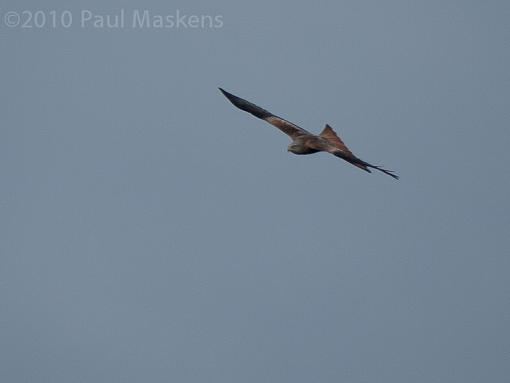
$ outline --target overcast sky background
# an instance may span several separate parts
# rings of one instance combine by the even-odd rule
[[[3,109],[0,142],[0,381],[5,382],[398,382],[508,382],[510,371],[510,131],[510,4],[506,1],[331,1],[297,2],[175,1],[45,2],[4,0],[0,7],[0,101]],[[271,126],[233,107],[217,90],[218,85],[316,133],[328,122],[360,158],[398,172],[400,182],[378,172],[371,175],[329,155],[297,156],[287,153],[288,138]],[[129,19],[136,8],[154,14],[221,15],[222,28],[133,29]],[[74,24],[69,28],[8,28],[4,17],[8,11],[71,10]],[[122,7],[126,14],[125,28],[80,27],[81,9],[102,15],[118,13]]]

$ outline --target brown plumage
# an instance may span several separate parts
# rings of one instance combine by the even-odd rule
[[[327,123],[323,130],[319,135],[315,135],[296,125],[261,108],[254,104],[225,91],[219,88],[222,93],[238,108],[266,121],[279,129],[290,137],[292,141],[287,150],[295,154],[304,155],[324,151],[332,154],[370,173],[370,168],[378,170],[396,179],[400,178],[391,171],[382,168],[368,163],[355,156],[348,148],[332,128]]]

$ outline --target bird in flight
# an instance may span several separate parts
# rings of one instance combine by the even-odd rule
[[[334,155],[344,160],[361,169],[371,173],[370,168],[378,170],[396,179],[400,178],[391,171],[366,162],[355,156],[348,148],[332,128],[327,123],[323,130],[319,135],[315,135],[300,127],[256,105],[219,88],[225,97],[235,106],[240,109],[268,122],[279,129],[293,140],[288,147],[288,151],[298,155],[304,155],[311,154],[323,151]]]

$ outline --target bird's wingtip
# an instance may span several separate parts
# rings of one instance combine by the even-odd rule
[[[239,103],[245,100],[243,100],[236,96],[219,87],[218,89],[222,92],[221,93],[235,105],[239,107]]]

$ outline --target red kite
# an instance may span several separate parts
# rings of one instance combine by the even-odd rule
[[[391,171],[382,168],[368,163],[358,158],[351,152],[340,138],[331,127],[327,123],[323,130],[319,135],[315,135],[296,125],[261,108],[254,104],[227,92],[223,89],[219,88],[222,93],[238,108],[251,114],[273,125],[289,136],[293,140],[288,147],[288,151],[300,155],[304,155],[311,154],[323,151],[334,155],[370,173],[370,168],[378,170],[396,179],[400,178]]]

